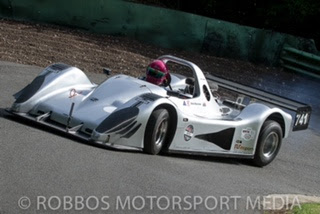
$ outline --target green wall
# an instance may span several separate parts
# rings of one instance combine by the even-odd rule
[[[0,0],[0,16],[21,20],[28,20],[73,26],[99,33],[104,33],[114,35],[126,36],[163,47],[203,52],[222,57],[228,57],[274,65],[277,64],[282,47],[286,43],[298,49],[315,53],[316,49],[313,41],[275,32],[248,27],[200,16],[167,9],[148,6],[129,2],[121,0]]]

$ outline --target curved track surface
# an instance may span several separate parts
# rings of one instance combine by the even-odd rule
[[[163,207],[168,213],[195,212],[208,212],[207,208],[214,208],[214,196],[218,201],[218,206],[213,210],[233,213],[244,212],[253,213],[259,211],[257,206],[253,211],[248,203],[247,195],[251,197],[253,202],[257,196],[279,193],[295,193],[313,195],[320,194],[320,155],[320,135],[316,125],[318,121],[313,121],[320,116],[312,117],[314,126],[305,131],[291,133],[290,137],[285,140],[276,160],[267,167],[259,168],[250,165],[247,161],[231,159],[190,156],[154,156],[138,153],[109,150],[97,147],[62,136],[54,132],[11,117],[5,113],[4,108],[9,107],[14,100],[12,95],[30,82],[40,72],[42,68],[11,63],[0,62],[0,89],[1,93],[0,108],[0,213],[25,213],[18,205],[19,199],[24,196],[28,197],[30,201],[19,201],[22,205],[32,204],[27,209],[27,213],[43,212],[48,211],[52,213],[54,209],[59,208],[54,212],[63,213],[71,206],[59,205],[64,196],[72,197],[74,203],[76,195],[86,199],[89,206],[81,207],[73,205],[70,210],[71,213],[87,213],[96,206],[96,198],[103,200],[108,203],[99,202],[98,207],[94,211],[98,213],[107,213],[103,208],[108,208],[108,212],[117,211],[131,213],[163,213]],[[179,206],[172,203],[174,195],[193,203],[192,210],[189,204],[181,202]],[[124,201],[129,196],[134,206],[117,207],[118,199]],[[105,78],[102,74],[87,74],[92,81],[99,83]],[[235,204],[232,200],[227,203],[229,207],[221,204],[222,196],[239,198]],[[195,206],[193,199],[196,203],[211,196],[206,208],[205,203]],[[45,205],[36,206],[40,196],[46,199]],[[156,197],[150,205],[150,196]],[[171,200],[168,209],[166,198]],[[318,101],[310,95],[313,102]],[[300,97],[309,97],[308,93]],[[314,103],[315,107],[319,107],[319,103]],[[50,198],[50,204],[47,203]]]

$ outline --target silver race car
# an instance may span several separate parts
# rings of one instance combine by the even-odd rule
[[[311,110],[310,106],[260,91],[216,77],[209,75],[204,75],[200,68],[191,62],[175,57],[167,55],[158,58],[165,63],[170,62],[185,66],[190,69],[189,76],[184,76],[171,73],[170,80],[166,86],[158,86],[148,82],[141,78],[136,78],[124,75],[117,75],[109,78],[99,85],[92,83],[82,71],[77,68],[64,64],[53,64],[46,68],[28,85],[14,96],[16,100],[7,111],[17,116],[29,119],[43,125],[52,127],[66,133],[91,142],[115,148],[140,150],[150,154],[157,154],[162,151],[173,153],[197,154],[230,157],[251,158],[256,165],[261,166],[269,164],[276,156],[279,151],[283,137],[287,137],[291,129],[295,130],[307,129],[310,118]],[[220,98],[217,94],[217,90],[222,88],[237,92],[237,96],[233,99]],[[294,117],[282,110],[284,108],[295,112]]]

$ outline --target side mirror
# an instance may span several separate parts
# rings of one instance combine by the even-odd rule
[[[107,75],[111,75],[111,69],[107,68],[103,68],[103,73]]]

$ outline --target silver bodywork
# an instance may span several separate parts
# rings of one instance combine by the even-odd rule
[[[173,136],[167,146],[169,152],[184,153],[193,153],[243,157],[252,158],[255,152],[260,130],[264,122],[269,118],[276,118],[281,125],[284,137],[287,137],[291,128],[292,118],[289,114],[278,108],[259,103],[251,103],[242,108],[233,108],[225,105],[211,93],[207,80],[200,68],[191,62],[171,56],[163,56],[159,58],[165,62],[170,61],[189,67],[192,72],[190,76],[194,77],[194,89],[191,95],[185,92],[187,87],[186,78],[179,75],[171,75],[171,89],[154,85],[141,79],[123,75],[113,76],[99,85],[92,83],[82,71],[77,68],[61,64],[55,64],[48,67],[29,85],[15,95],[16,101],[9,110],[13,114],[33,120],[44,125],[50,126],[94,143],[120,148],[143,149],[145,132],[148,119],[153,111],[159,107],[170,109]]]

